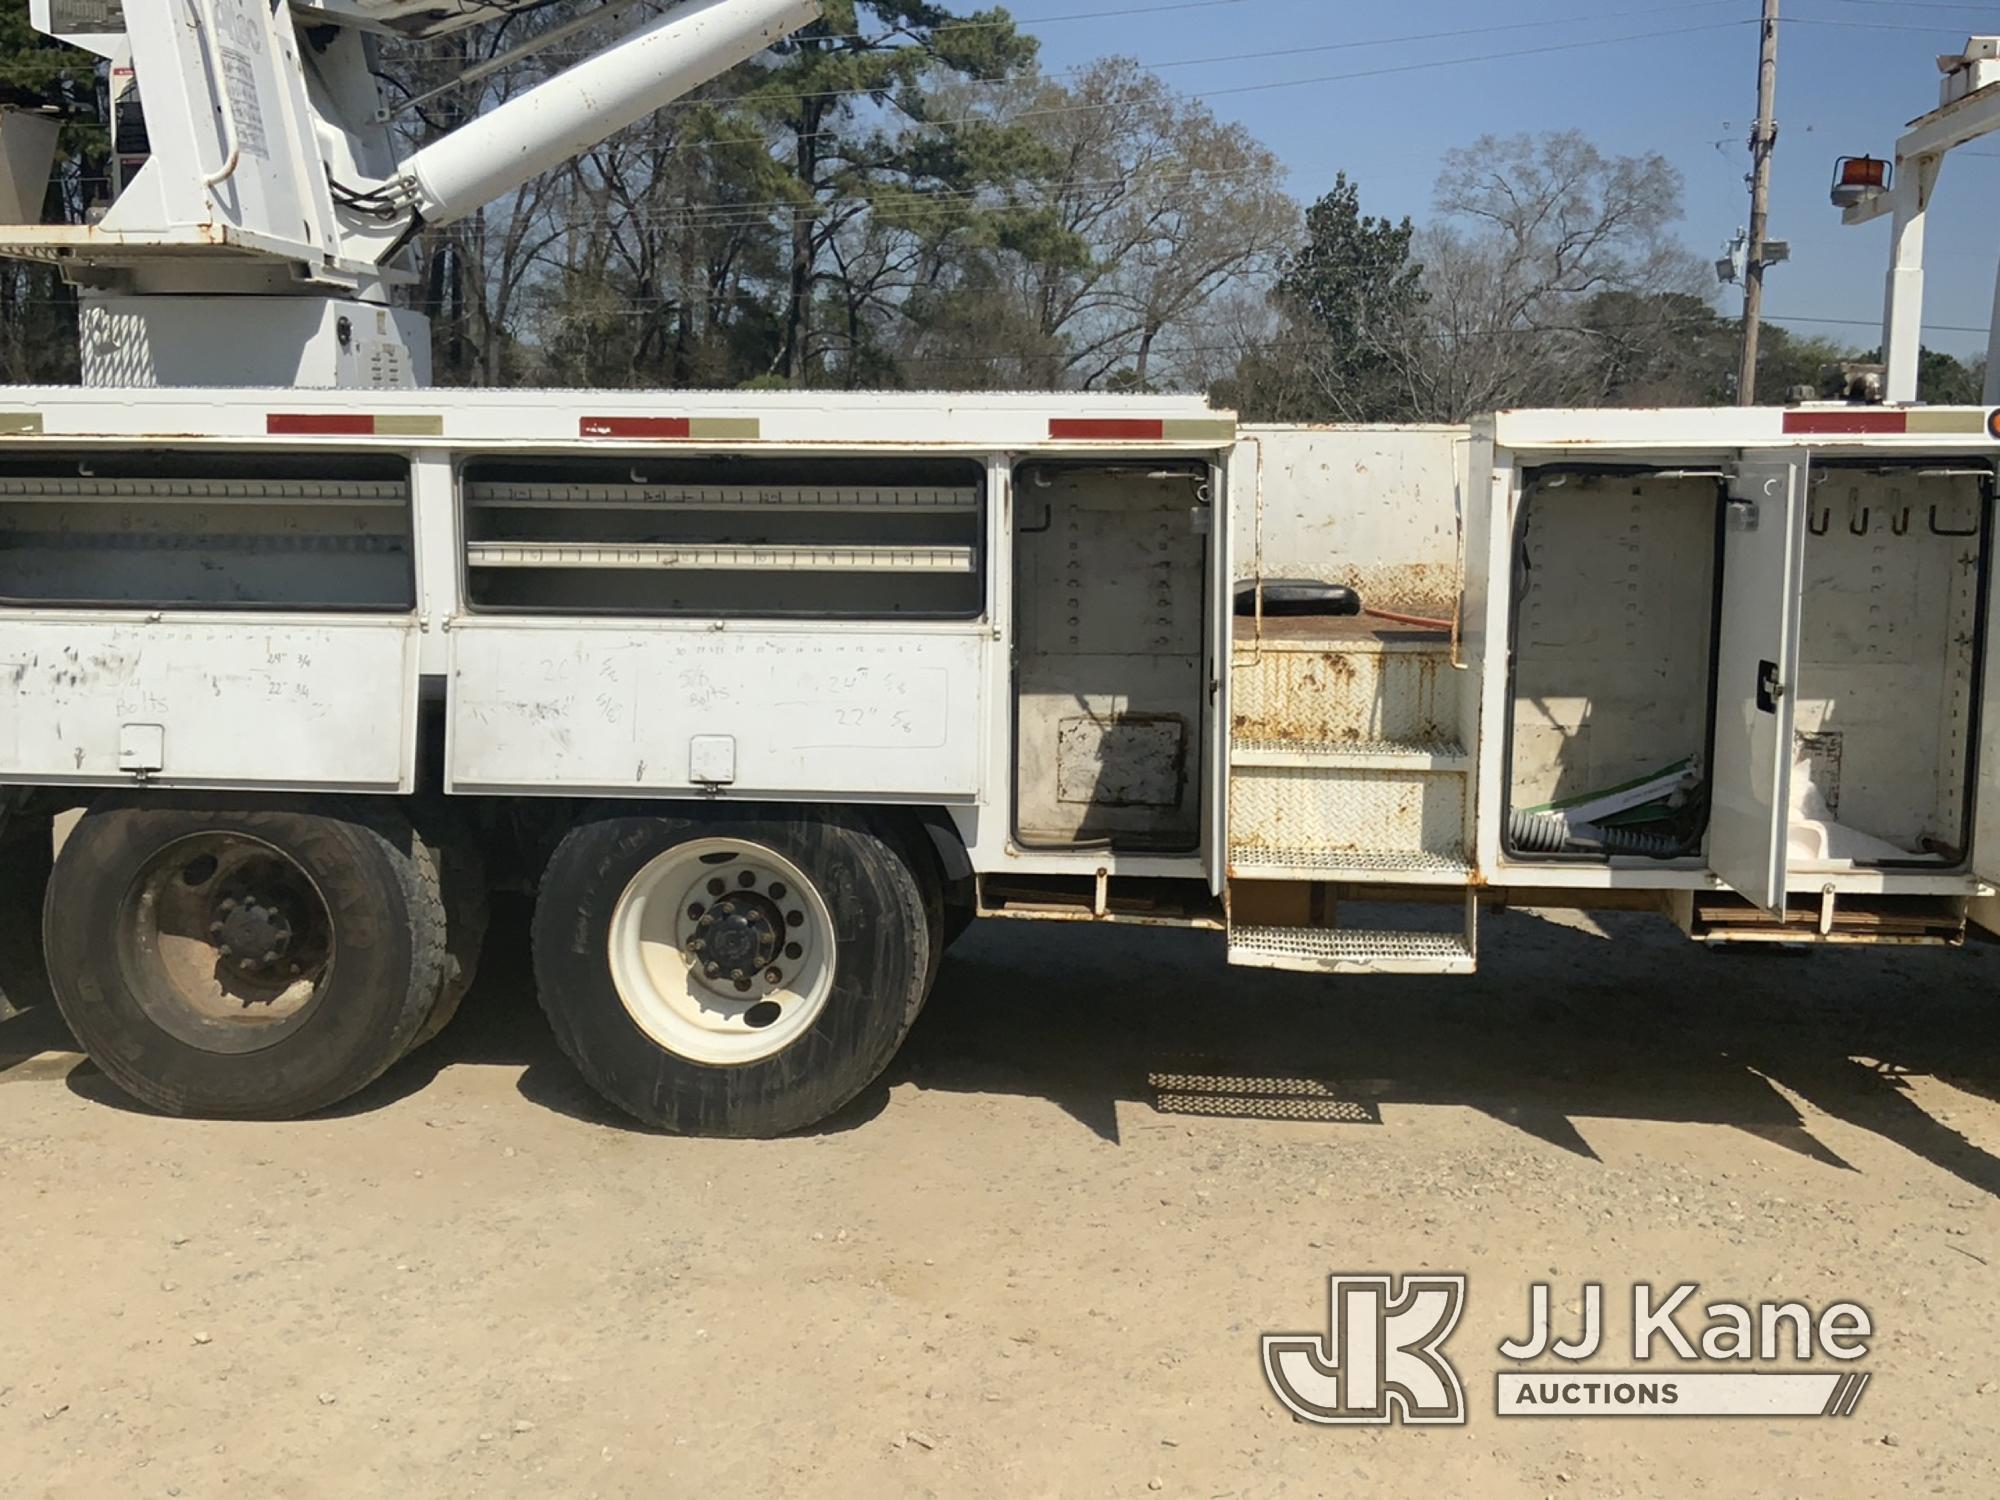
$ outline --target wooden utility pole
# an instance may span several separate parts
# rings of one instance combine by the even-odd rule
[[[1779,0],[1763,0],[1757,119],[1751,141],[1753,164],[1751,176],[1752,200],[1745,260],[1744,305],[1741,360],[1738,385],[1738,405],[1753,406],[1757,399],[1757,374],[1765,266],[1764,247],[1768,230],[1771,163],[1778,133],[1775,117],[1779,15]]]

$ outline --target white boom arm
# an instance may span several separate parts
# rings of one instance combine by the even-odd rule
[[[35,27],[100,57],[113,101],[117,195],[84,225],[0,224],[0,253],[57,263],[81,292],[85,384],[409,385],[428,379],[428,329],[421,315],[391,306],[391,289],[415,279],[405,248],[416,228],[460,219],[580,154],[818,18],[822,0],[681,0],[568,69],[401,160],[374,72],[381,37],[425,38],[540,7],[538,0],[119,0],[28,0]],[[44,118],[0,113],[0,203],[40,204],[54,154],[54,132]],[[605,0],[515,51],[520,56],[635,8],[638,0]]]
[[[440,225],[463,217],[582,153],[816,19],[820,0],[692,0],[645,25],[614,46],[591,57],[417,152],[400,167],[401,189],[426,222]]]
[[[1886,367],[1884,398],[1891,403],[1912,403],[1918,399],[1925,287],[1925,247],[1927,214],[1947,154],[2000,129],[2000,37],[1972,37],[1962,55],[1937,59],[1944,75],[1940,108],[1915,120],[1897,143],[1894,179],[1888,188],[1873,193],[1845,209],[1843,221],[1853,226],[1893,215],[1891,263],[1886,286],[1882,356]],[[2000,287],[1997,283],[1984,396],[1988,405],[2000,405]]]

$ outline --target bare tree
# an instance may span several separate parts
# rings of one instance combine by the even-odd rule
[[[532,327],[546,378],[586,384],[688,386],[731,382],[739,373],[729,350],[746,297],[745,278],[768,281],[778,273],[779,214],[785,202],[786,178],[758,139],[744,139],[742,124],[711,104],[697,103],[656,114],[585,155],[560,176],[553,216],[564,228],[559,252],[537,285]]]
[[[1671,233],[1681,214],[1682,178],[1661,156],[1609,157],[1573,130],[1537,137],[1487,138],[1448,155],[1435,192],[1441,221],[1418,235],[1414,250],[1423,267],[1427,301],[1406,345],[1406,375],[1416,415],[1458,421],[1481,411],[1522,404],[1571,405],[1602,399],[1606,356],[1631,359],[1630,340],[1672,338],[1675,318],[1653,316],[1662,306],[1687,309],[1686,297],[1707,303],[1703,266]],[[1590,314],[1612,293],[1646,314],[1621,327],[1593,325]],[[1622,349],[1607,334],[1626,335]]]
[[[437,379],[444,384],[501,385],[519,377],[517,316],[522,298],[550,248],[563,238],[565,227],[551,216],[552,182],[545,177],[451,225],[427,229],[418,240],[419,277],[413,300],[433,321]],[[411,149],[437,138],[532,86],[561,64],[557,57],[536,57],[469,83],[462,81],[468,68],[551,21],[526,12],[496,25],[386,49],[379,75],[400,137]]]
[[[1224,290],[1269,280],[1298,232],[1298,206],[1282,191],[1280,162],[1241,127],[1220,122],[1205,105],[1181,96],[1129,58],[1110,58],[1092,65],[1070,86],[1050,81],[1008,112],[1052,149],[1056,176],[1048,200],[1055,227],[1087,250],[1082,258],[1014,258],[1016,292],[1042,340],[1060,360],[1046,383],[1096,387],[1114,383],[1145,387],[1181,374],[1162,353],[1180,343],[1197,344],[1202,311]]]

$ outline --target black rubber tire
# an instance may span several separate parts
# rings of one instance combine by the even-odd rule
[[[880,1075],[898,1050],[927,995],[933,948],[925,873],[905,856],[903,840],[885,827],[839,808],[819,811],[747,805],[677,813],[635,807],[596,809],[563,839],[544,875],[533,918],[534,966],[540,1000],[563,1050],[602,1097],[647,1125],[685,1135],[766,1138],[811,1126],[840,1110]],[[761,843],[787,858],[813,881],[832,916],[837,957],[831,996],[813,1027],[773,1057],[734,1067],[695,1063],[663,1049],[631,1018],[617,992],[609,967],[608,936],[613,912],[630,882],[653,859],[681,842],[726,836]]]
[[[868,825],[889,842],[916,878],[923,898],[928,945],[923,998],[919,1003],[919,1011],[928,1000],[949,943],[945,885],[940,862],[928,834],[920,825],[886,811],[875,816]]]
[[[72,1030],[101,1070],[126,1093],[167,1114],[223,1118],[282,1119],[323,1110],[365,1087],[405,1054],[437,1003],[447,965],[445,912],[434,869],[406,819],[393,808],[340,799],[114,793],[99,799],[78,823],[56,861],[45,905],[44,929],[57,1002]],[[216,831],[254,837],[277,848],[314,881],[329,907],[332,959],[323,995],[297,1028],[255,1051],[221,1053],[193,1045],[156,1023],[135,995],[128,951],[128,895],[153,856],[181,838]]]
[[[51,1000],[40,918],[52,864],[51,824],[47,818],[9,820],[0,836],[0,1020]]]
[[[958,942],[977,919],[976,899],[972,880],[962,881],[962,890],[957,888],[947,894],[944,903],[943,930],[943,946],[948,950]]]
[[[426,1046],[448,1027],[475,982],[490,921],[487,867],[472,831],[448,809],[418,811],[416,821],[421,848],[435,870],[444,907],[446,927],[446,972],[437,1001],[410,1050]]]

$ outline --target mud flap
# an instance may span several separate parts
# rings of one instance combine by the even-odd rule
[[[0,790],[0,1022],[52,999],[42,942],[41,913],[52,862],[49,822],[45,819],[16,815],[5,792]]]

